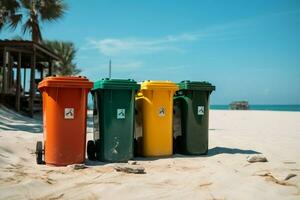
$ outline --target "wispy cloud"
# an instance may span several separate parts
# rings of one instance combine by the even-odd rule
[[[299,11],[284,11],[286,12],[275,13],[271,13],[246,19],[242,19],[222,24],[213,25],[209,27],[199,30],[192,32],[187,32],[175,35],[171,35],[163,36],[159,38],[138,38],[134,37],[128,38],[121,38],[87,39],[87,43],[86,46],[81,48],[82,50],[91,49],[98,49],[102,55],[111,56],[123,54],[145,54],[161,52],[161,51],[186,52],[179,44],[186,43],[202,41],[211,40],[219,42],[244,38],[247,33],[252,25],[255,25],[264,19],[275,16],[282,15],[292,14]]]
[[[178,38],[172,38],[166,37],[168,38],[156,39],[150,39],[128,38],[123,39],[113,38],[108,38],[99,40],[91,39],[87,39],[89,48],[97,49],[99,50],[101,54],[110,56],[112,55],[116,55],[121,53],[144,54],[162,51],[176,51],[180,52],[182,50],[177,47],[170,45],[170,44],[176,40],[178,40]]]
[[[184,49],[180,48],[178,44],[186,42],[190,42],[202,40],[209,38],[213,38],[218,39],[230,36],[231,40],[237,32],[239,27],[243,25],[241,21],[237,23],[232,23],[213,26],[202,30],[201,31],[189,32],[176,35],[169,35],[159,38],[116,38],[94,39],[88,38],[86,46],[81,48],[82,50],[91,49],[98,49],[102,55],[111,56],[122,54],[124,53],[139,54],[143,54],[159,52],[163,51],[184,52]]]

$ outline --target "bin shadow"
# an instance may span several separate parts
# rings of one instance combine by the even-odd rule
[[[116,164],[121,163],[125,164],[123,163],[129,163],[127,162],[104,162],[96,160],[90,160],[86,158],[85,163],[85,165],[90,167],[95,166],[102,166],[110,164]]]
[[[107,162],[103,162],[95,160],[96,161],[92,160],[94,161],[87,159],[85,161],[85,165],[88,166],[103,166],[107,164],[111,164]]]
[[[178,154],[178,153],[171,155],[173,156],[157,157],[136,157],[132,160],[141,161],[153,161],[161,159],[180,158],[189,158],[204,157],[208,157],[215,156],[221,154],[247,154],[245,155],[254,154],[261,154],[261,152],[256,151],[252,150],[235,148],[219,147],[215,147],[211,149],[209,149],[207,154],[199,155],[190,155]]]
[[[214,156],[220,154],[260,154],[262,153],[257,151],[246,149],[233,148],[223,147],[215,147],[211,149],[209,149],[209,150],[207,154],[208,155],[202,155],[206,157]]]
[[[137,161],[153,161],[163,159],[181,158],[188,158],[201,157],[201,155],[189,155],[179,154],[178,153],[168,156],[157,156],[149,157],[137,156],[132,159],[132,160]]]

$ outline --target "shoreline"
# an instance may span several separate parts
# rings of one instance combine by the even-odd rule
[[[240,111],[242,112],[247,111],[263,111],[278,112],[292,112],[292,113],[296,112],[300,112],[300,109],[299,111],[297,110],[291,111],[293,110],[260,110],[252,109],[244,110],[240,110],[224,109],[220,109],[210,108],[210,111],[233,111],[233,112]]]
[[[300,112],[300,105],[252,105],[251,107],[251,104],[248,110],[267,111],[287,111],[296,112]],[[210,105],[210,110],[233,110],[234,112],[234,109],[231,109],[229,106],[225,105]],[[240,110],[242,110],[241,108]]]

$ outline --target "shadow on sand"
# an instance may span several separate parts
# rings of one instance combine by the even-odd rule
[[[193,158],[200,157],[202,158],[214,156],[221,154],[247,154],[245,155],[254,154],[261,154],[261,152],[256,151],[252,150],[248,150],[235,148],[219,147],[215,147],[211,149],[209,149],[207,154],[197,155],[191,155],[175,154],[171,156],[159,157],[137,157],[133,158],[133,160],[142,161],[148,161],[146,160],[152,161],[160,159],[177,158]]]
[[[85,165],[90,167],[93,166],[104,166],[108,164],[112,164],[109,162],[105,162],[94,160],[92,161],[86,158],[85,163]]]
[[[248,150],[235,148],[219,147],[215,147],[211,149],[210,148],[207,155],[203,155],[207,157],[211,156],[214,156],[220,154],[260,154],[262,153],[252,150]]]
[[[188,155],[178,154],[174,154],[170,156],[152,157],[147,157],[137,156],[129,160],[136,161],[153,161],[163,159],[182,158],[202,158],[209,157],[221,154],[249,154],[261,154],[260,152],[252,150],[248,150],[235,148],[219,147],[215,147],[213,148],[208,150],[208,154],[200,155]],[[109,164],[128,163],[126,162],[104,162],[96,160],[92,161],[86,158],[85,163],[85,165],[90,167],[95,166],[104,166]]]
[[[34,133],[41,133],[43,132],[43,128],[41,124],[25,124],[27,123],[21,124],[12,124],[4,123],[0,121],[0,130],[11,131],[22,131]]]
[[[41,116],[35,116],[35,118],[30,118],[26,116],[20,114],[4,106],[0,105],[0,130],[11,131],[22,131],[34,133],[40,133],[43,131],[43,127],[42,123]]]

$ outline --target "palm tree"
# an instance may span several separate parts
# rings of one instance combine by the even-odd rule
[[[54,65],[54,73],[60,75],[75,75],[81,72],[81,70],[77,68],[75,63],[74,62],[75,57],[77,50],[76,50],[74,45],[72,42],[54,41],[49,41],[49,40],[43,42],[45,46],[58,55],[60,55],[60,60],[55,62]]]
[[[49,22],[56,21],[63,16],[67,8],[67,6],[63,0],[0,0],[0,32],[6,24],[11,30],[15,30],[18,26],[18,25],[22,23],[22,31],[24,35],[27,31],[31,33],[32,41],[38,42],[42,42],[42,36],[40,26],[40,22]]]
[[[13,0],[1,0],[0,3],[0,31],[4,26],[10,19],[9,15],[10,16],[12,16],[16,13],[16,11],[19,7],[19,3]],[[11,17],[13,18],[15,17]]]

